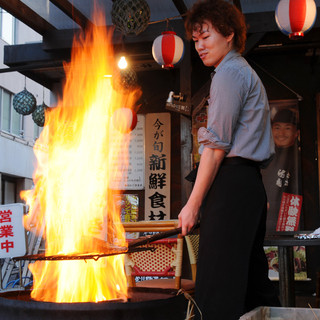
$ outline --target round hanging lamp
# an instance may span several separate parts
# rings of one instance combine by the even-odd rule
[[[36,106],[35,110],[32,113],[32,118],[35,123],[40,127],[43,127],[45,123],[45,111],[48,107],[43,103],[40,105]]]
[[[145,0],[116,0],[113,2],[111,14],[112,18],[112,22],[123,34],[128,35],[137,35],[146,29],[148,25],[150,18],[150,8]]]
[[[152,53],[153,57],[158,64],[162,65],[163,68],[168,69],[172,68],[182,60],[184,53],[184,43],[182,39],[173,31],[165,31],[159,36],[154,40],[152,47]]]
[[[28,115],[32,113],[35,110],[36,106],[36,99],[33,94],[26,90],[26,87],[24,90],[14,95],[13,100],[13,106],[16,111],[20,114],[24,115]]]
[[[275,15],[275,19],[280,31],[289,36],[290,39],[298,39],[304,36],[304,34],[310,30],[313,26],[316,18],[317,10],[314,0],[280,0],[276,8]]]

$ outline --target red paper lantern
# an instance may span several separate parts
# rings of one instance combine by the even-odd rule
[[[113,112],[112,121],[113,127],[122,133],[128,133],[135,129],[135,128],[137,124],[137,116],[136,112],[129,108],[127,108],[123,107],[123,108],[116,109],[114,113]]]
[[[180,62],[183,57],[184,53],[184,44],[182,39],[176,35],[175,31],[165,31],[153,41],[152,52],[153,57],[158,64],[162,65],[163,68],[173,68],[176,64]]]
[[[275,12],[275,16],[276,22],[281,32],[289,36],[290,39],[298,39],[304,36],[304,34],[312,28],[316,18],[317,10],[314,0],[281,0],[278,4]]]

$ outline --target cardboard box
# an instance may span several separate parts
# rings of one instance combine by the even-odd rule
[[[320,309],[316,308],[295,308],[273,307],[259,307],[241,316],[239,320],[309,320],[313,320],[320,319]]]

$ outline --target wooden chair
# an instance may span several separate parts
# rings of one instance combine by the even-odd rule
[[[197,264],[199,247],[199,234],[193,234],[185,236],[185,240],[187,245],[188,252],[191,268],[192,276],[192,280],[195,281],[196,281]]]
[[[181,279],[183,251],[183,237],[179,235],[176,237],[158,240],[144,246],[156,248],[154,251],[148,251],[134,252],[126,255],[125,262],[125,268],[129,286],[136,287],[170,289],[183,289],[188,292],[193,292],[194,288],[194,281],[190,279]],[[168,231],[178,227],[178,220],[168,220],[166,221],[146,221],[123,223],[126,232],[155,232]],[[136,277],[159,277],[159,279],[145,280],[136,282]]]

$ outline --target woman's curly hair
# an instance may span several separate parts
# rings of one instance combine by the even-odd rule
[[[185,24],[186,33],[189,40],[190,38],[191,40],[193,31],[201,31],[202,26],[205,21],[209,21],[216,30],[225,37],[229,36],[234,31],[234,48],[240,53],[244,52],[245,46],[247,29],[244,16],[234,5],[223,0],[198,0],[187,13]]]

